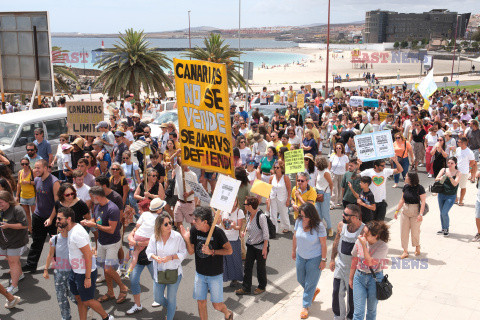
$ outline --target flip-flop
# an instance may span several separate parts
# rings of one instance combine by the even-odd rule
[[[115,299],[115,295],[111,296],[107,294],[104,295],[97,299],[97,301],[101,303]]]
[[[460,206],[464,206],[464,203],[459,202],[458,205]]]
[[[120,293],[118,299],[116,301],[117,304],[120,304],[126,301],[126,296],[127,298],[128,291],[120,291]]]
[[[226,320],[233,320],[233,311],[231,311],[231,313],[229,317],[227,318],[224,319]]]

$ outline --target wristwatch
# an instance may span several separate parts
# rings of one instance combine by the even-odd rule
[[[323,262],[327,262],[327,258],[321,258],[322,263]]]

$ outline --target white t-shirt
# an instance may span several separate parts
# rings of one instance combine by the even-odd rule
[[[71,154],[66,154],[62,152],[62,154],[57,159],[57,163],[60,170],[67,170],[67,168],[66,163],[71,169],[72,165]]]
[[[92,200],[89,194],[90,187],[85,184],[81,185],[83,186],[79,188],[75,183],[74,185],[73,185],[76,190],[77,196],[77,197],[85,202]]]
[[[131,131],[127,130],[125,133],[125,137],[131,142],[135,141],[134,140],[134,137]]]
[[[346,165],[347,165],[349,161],[348,156],[344,155],[340,157],[339,157],[335,154],[334,154],[330,156],[331,167],[331,171],[333,174],[340,175],[344,175],[346,171]]]
[[[256,175],[257,171],[255,170],[251,171],[253,172],[249,172],[247,171],[249,181],[253,183],[253,182],[256,178]]]
[[[435,135],[431,135],[430,133],[426,135],[425,138],[427,142],[427,146],[432,146],[432,147],[436,144],[437,140],[437,136]]]
[[[469,164],[471,160],[475,160],[474,155],[471,149],[467,148],[463,150],[459,147],[456,150],[457,166],[458,170],[463,174],[468,174],[469,172],[470,165]]]
[[[246,147],[242,149],[239,148],[240,156],[241,159],[243,164],[245,164],[246,163],[248,159],[252,158],[252,151],[247,147]]]
[[[362,176],[368,176],[372,178],[372,182],[369,187],[373,194],[376,203],[383,202],[381,201],[386,200],[386,181],[389,176],[393,175],[394,169],[389,168],[385,168],[382,172],[378,173],[372,168],[364,170],[359,174]]]
[[[231,241],[235,241],[239,240],[239,230],[227,229],[226,230],[227,225],[230,229],[231,228],[230,226],[231,222],[235,222],[237,225],[237,221],[241,219],[244,219],[245,217],[243,210],[237,208],[234,212],[230,213],[224,212],[222,212],[222,220],[221,229],[223,229],[228,240]]]
[[[175,184],[174,195],[177,195],[180,200],[187,201],[193,201],[195,197],[192,193],[187,199],[184,199],[183,194],[183,188],[182,173],[181,168],[182,167],[178,166],[175,169],[175,176],[176,174]],[[185,181],[191,181],[196,183],[198,182],[197,175],[192,171],[190,170],[185,172]],[[185,186],[186,192],[191,192],[191,189],[190,184],[186,183],[185,182]]]
[[[87,232],[80,224],[76,224],[68,233],[68,238],[69,260],[70,264],[73,271],[78,274],[85,274],[85,263],[83,254],[80,249],[88,245],[91,251],[92,246],[91,245],[89,236]],[[92,258],[92,264],[91,271],[96,270],[96,260],[94,255]]]
[[[267,92],[263,92],[263,90],[260,94],[260,103],[262,104],[266,104],[267,102]]]
[[[133,107],[132,106],[131,102],[124,102],[125,115],[128,117],[131,117],[133,115],[134,111]]]
[[[148,211],[144,211],[141,215],[138,221],[137,220],[137,225],[141,225],[140,226],[135,233],[137,235],[142,237],[149,238],[154,234],[154,228],[156,219],[158,216],[158,214],[154,214]]]

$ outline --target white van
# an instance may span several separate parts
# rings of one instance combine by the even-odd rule
[[[35,140],[34,130],[42,127],[45,133],[45,138],[51,144],[53,156],[55,155],[59,141],[59,135],[68,132],[67,123],[67,108],[46,108],[40,109],[24,111],[0,115],[0,149],[5,152],[8,158],[15,163],[15,173],[20,170],[20,161],[26,154],[26,144]]]

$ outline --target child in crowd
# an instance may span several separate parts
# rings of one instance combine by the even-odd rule
[[[357,204],[361,207],[362,217],[362,223],[366,223],[374,219],[373,214],[376,209],[376,205],[374,200],[374,196],[369,187],[372,182],[372,178],[368,176],[361,176],[360,179],[360,184],[361,190],[360,194],[354,191],[350,182],[349,183],[349,187],[352,192],[357,199]]]
[[[246,169],[248,176],[249,181],[252,186],[255,179],[256,179],[256,175],[257,171],[255,169],[255,160],[249,160],[247,163],[247,171]]]

